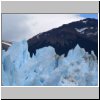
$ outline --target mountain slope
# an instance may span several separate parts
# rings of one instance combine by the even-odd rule
[[[90,53],[92,49],[95,53],[97,57],[98,55],[98,20],[89,18],[86,19],[74,22],[67,24],[62,25],[61,27],[55,28],[46,32],[41,33],[35,36],[28,40],[28,49],[32,57],[33,52],[34,53],[36,53],[36,49],[37,49],[47,46],[51,46],[55,48],[56,53],[60,55],[64,54],[67,55],[68,51],[73,48],[78,44],[79,44],[79,46],[83,48]]]

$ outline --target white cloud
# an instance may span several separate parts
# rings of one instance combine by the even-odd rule
[[[2,38],[3,40],[14,41],[18,41],[23,39],[27,39],[31,38],[31,37],[36,35],[42,32],[50,30],[50,29],[58,27],[64,24],[71,23],[69,22],[77,21],[83,19],[83,17],[82,17],[78,14],[3,14],[2,17]]]

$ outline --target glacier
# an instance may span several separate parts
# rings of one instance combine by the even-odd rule
[[[62,56],[57,55],[54,48],[50,46],[41,48],[36,50],[36,54],[33,54],[31,58],[28,49],[28,45],[26,40],[22,40],[24,41],[12,43],[12,45],[7,51],[3,50],[2,51],[2,86],[97,86],[98,84],[98,61],[93,51],[92,50],[90,55],[88,52],[86,52],[84,48],[82,48],[77,44],[75,48],[70,50],[69,51],[67,56],[61,55]]]

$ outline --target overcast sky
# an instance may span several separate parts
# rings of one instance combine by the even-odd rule
[[[77,14],[2,14],[2,40],[11,41],[19,41],[24,39],[28,39],[42,32],[50,30],[50,29],[58,27],[64,24],[70,23],[71,22],[80,20],[86,18],[84,14],[83,15]]]

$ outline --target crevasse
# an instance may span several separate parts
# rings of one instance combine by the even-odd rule
[[[82,48],[78,45],[73,49],[70,50],[66,58],[64,55],[60,56],[55,53],[55,49],[54,48],[50,46],[41,48],[36,51],[36,54],[31,57],[28,51],[28,46],[27,41],[23,40],[25,41],[15,43],[10,47],[9,47],[8,51],[6,51],[2,50],[2,85],[5,86],[97,86],[98,84],[98,63],[97,58],[92,50],[90,55]]]

